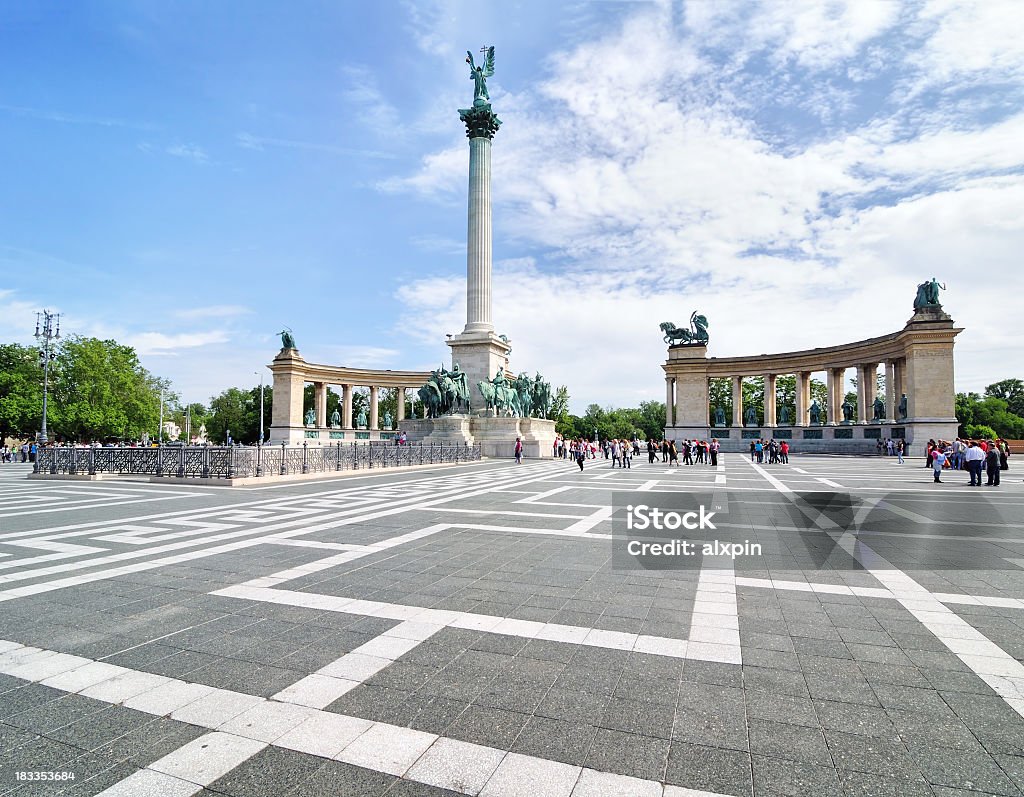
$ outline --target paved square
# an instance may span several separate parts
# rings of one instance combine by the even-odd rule
[[[921,460],[794,456],[790,465],[757,465],[740,455],[723,455],[719,468],[635,464],[624,471],[599,458],[580,471],[571,462],[505,462],[352,474],[336,480],[238,489],[149,484],[141,481],[28,482],[24,465],[0,465],[0,795],[505,795],[700,797],[711,795],[1024,795],[1024,481],[1007,471],[999,488],[972,488],[954,471],[936,485]],[[613,492],[652,504],[700,493],[719,505],[717,540],[760,544],[759,557],[699,557],[690,568],[647,569],[613,566]]]

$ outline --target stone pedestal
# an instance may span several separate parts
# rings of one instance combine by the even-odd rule
[[[551,458],[553,454],[553,446],[556,435],[555,428],[555,421],[541,418],[522,418],[520,422],[520,434],[524,448],[524,456],[528,458]]]
[[[522,419],[515,417],[472,417],[471,432],[476,443],[480,444],[483,456],[507,458],[514,457],[514,447],[516,436],[522,437],[520,426]]]
[[[446,341],[452,352],[452,367],[457,363],[467,375],[472,413],[478,415],[484,412],[484,401],[477,387],[478,383],[482,381],[490,382],[499,369],[506,370],[511,346],[492,331],[464,333],[454,336]]]
[[[473,444],[475,441],[470,429],[470,417],[465,415],[451,415],[433,419],[406,419],[400,425],[400,431],[406,432],[408,443],[444,443]]]

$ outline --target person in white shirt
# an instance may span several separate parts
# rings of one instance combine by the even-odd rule
[[[946,461],[946,455],[941,449],[935,448],[933,455],[932,466],[933,468],[934,482],[941,483],[940,476],[944,465]]]

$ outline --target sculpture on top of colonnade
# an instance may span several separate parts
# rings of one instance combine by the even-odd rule
[[[709,338],[707,330],[708,324],[706,317],[695,311],[690,315],[690,329],[676,327],[673,322],[662,322],[659,326],[664,333],[663,341],[670,345],[707,345]]]

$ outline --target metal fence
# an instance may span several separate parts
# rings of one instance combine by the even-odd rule
[[[33,471],[38,474],[138,474],[184,478],[235,478],[314,473],[433,464],[469,462],[481,459],[480,445],[434,443],[409,445],[344,443],[328,446],[294,446],[230,447],[208,446],[106,447],[55,446],[39,449]]]

